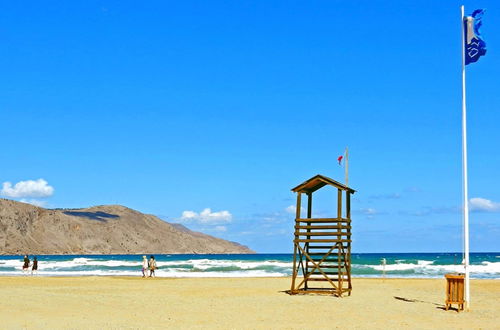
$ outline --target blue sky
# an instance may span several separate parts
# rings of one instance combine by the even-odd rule
[[[461,63],[460,4],[456,1],[146,1],[73,1],[69,2],[4,3],[0,9],[0,113],[3,142],[0,176],[4,197],[58,207],[83,207],[106,204],[121,204],[223,238],[239,242],[259,252],[292,252],[293,216],[288,208],[296,202],[290,189],[319,172],[343,182],[343,170],[335,160],[349,145],[350,185],[357,191],[353,199],[353,252],[425,252],[461,250]],[[489,53],[467,69],[470,198],[476,198],[471,216],[471,251],[499,251],[500,224],[499,81],[500,3],[493,1],[465,1],[466,11],[486,7],[483,31]],[[314,212],[326,215],[333,210],[334,190],[320,192]]]

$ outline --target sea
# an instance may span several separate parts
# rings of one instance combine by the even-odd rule
[[[292,254],[183,254],[155,255],[158,268],[156,272],[156,277],[177,278],[218,277],[283,277],[291,275],[293,258]],[[371,277],[414,278],[441,278],[445,273],[463,272],[462,259],[462,253],[356,253],[351,256],[352,264],[352,277]],[[142,255],[37,255],[38,261],[38,276],[141,276]],[[482,279],[500,279],[500,253],[470,253],[470,264],[471,278]],[[0,256],[0,276],[28,276],[22,272],[23,256]],[[381,263],[383,259],[387,260],[385,266]],[[31,261],[34,256],[29,256]]]

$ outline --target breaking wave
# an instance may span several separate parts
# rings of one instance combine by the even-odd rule
[[[257,255],[156,255],[158,269],[155,275],[159,277],[185,278],[198,277],[277,277],[290,276],[292,271],[292,254],[259,254]],[[464,272],[463,266],[457,263],[457,254],[352,254],[352,273],[354,277],[380,277],[385,272],[385,277],[432,278],[437,278],[451,272]],[[39,276],[141,276],[141,256],[133,255],[94,255],[92,256],[38,256]],[[500,279],[500,264],[497,253],[491,254],[471,254],[471,262],[470,269],[472,278],[481,278]],[[0,276],[13,276],[22,275],[22,256],[0,256]],[[387,262],[384,267],[381,263],[381,257],[386,258]]]

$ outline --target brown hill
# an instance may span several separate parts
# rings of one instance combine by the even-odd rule
[[[114,205],[102,206],[80,209],[45,209],[28,204],[0,198],[0,254],[123,254],[204,253],[255,253],[248,248],[239,244],[192,231],[181,225],[167,223],[152,215],[147,215],[123,206]]]

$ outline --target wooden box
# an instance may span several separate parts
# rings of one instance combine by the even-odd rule
[[[446,299],[445,303],[446,309],[447,311],[452,304],[458,304],[457,311],[464,310],[464,281],[465,275],[457,273],[452,273],[448,274],[444,274],[447,281],[446,288]]]

